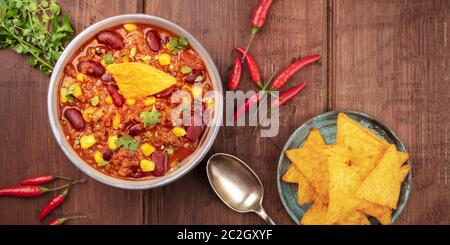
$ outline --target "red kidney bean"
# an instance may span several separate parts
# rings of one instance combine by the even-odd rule
[[[105,70],[103,66],[99,63],[94,61],[89,60],[87,61],[83,61],[78,63],[77,67],[78,71],[83,73],[86,74],[91,75],[95,77],[100,77],[104,74]]]
[[[158,52],[160,50],[161,46],[161,40],[159,36],[155,31],[151,30],[146,33],[145,38],[149,49],[154,52]]]
[[[85,122],[82,116],[82,114],[78,109],[74,108],[69,108],[64,111],[64,116],[69,122],[73,128],[79,131],[84,130],[85,128]]]
[[[184,81],[190,83],[194,83],[196,79],[198,76],[197,74],[191,73],[189,74],[184,77]]]
[[[130,167],[131,172],[130,176],[134,178],[141,178],[143,175],[143,173],[139,166],[134,165]]]
[[[103,153],[102,156],[102,158],[106,161],[112,160],[111,159],[113,155],[113,151],[111,149],[107,148],[106,148]]]
[[[113,104],[119,107],[120,107],[124,104],[125,100],[123,96],[120,93],[119,95],[118,89],[116,85],[108,84],[107,86],[107,90],[109,94],[112,98]]]
[[[200,136],[202,132],[202,126],[189,126],[186,131],[187,131],[186,135],[184,136],[188,139],[193,141],[197,140]]]
[[[116,85],[116,82],[112,75],[113,74],[107,73],[106,73],[102,75],[101,79],[103,84],[108,85]]]
[[[164,90],[157,94],[156,93],[156,97],[161,98],[161,97],[165,97],[171,94],[172,90],[173,91],[175,87],[174,85]]]
[[[123,38],[118,32],[111,30],[107,30],[97,34],[97,40],[99,43],[107,45],[116,50],[119,50],[123,48],[124,46],[124,42]]]
[[[131,136],[135,136],[139,134],[142,130],[142,129],[141,125],[137,123],[137,124],[132,125],[129,129],[129,135]]]
[[[151,156],[151,160],[155,163],[155,168],[153,172],[153,175],[156,176],[160,176],[164,175],[167,170],[167,157],[165,152],[158,150],[154,152],[153,152]]]

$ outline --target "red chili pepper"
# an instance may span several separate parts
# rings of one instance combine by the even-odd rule
[[[61,176],[49,175],[43,175],[45,176],[40,176],[32,178],[22,180],[20,183],[22,185],[35,185],[47,183],[51,182],[57,179],[62,179],[70,181],[70,179],[66,177]]]
[[[278,90],[282,88],[289,80],[293,75],[305,66],[314,62],[320,59],[320,55],[311,55],[313,56],[308,56],[300,59],[293,63],[287,67],[277,75],[277,76],[273,81],[271,88],[274,90]]]
[[[264,88],[261,82],[262,81],[261,77],[261,73],[258,65],[253,57],[249,52],[245,57],[243,57],[248,69],[250,77],[255,86],[259,89],[260,89]],[[244,48],[240,47],[235,47],[235,50],[243,56],[245,56],[244,55],[246,51]]]
[[[245,100],[245,102],[239,106],[234,114],[234,121],[236,122],[239,117],[246,112],[251,108],[257,104],[260,98],[259,93],[260,92],[257,92],[249,98]]]
[[[278,106],[280,106],[284,104],[294,97],[296,95],[306,86],[306,82],[302,82],[302,83],[281,93],[279,97],[275,99],[273,103]]]
[[[236,90],[241,80],[242,70],[242,65],[241,61],[239,57],[235,57],[235,61],[232,73],[231,74],[228,81],[228,88],[232,90]]]
[[[54,188],[51,189],[44,186],[36,185],[24,185],[16,186],[4,187],[0,188],[0,197],[3,196],[25,197],[36,197],[40,196],[45,193],[54,191],[62,189],[67,187],[72,184],[83,183],[85,182],[85,179],[79,179],[81,180],[76,180],[69,184]]]
[[[6,196],[25,197],[37,197],[49,191],[49,189],[45,187],[36,185],[24,185],[20,186],[16,186],[6,187],[0,188],[0,196]]]
[[[38,218],[39,223],[44,217],[45,217],[52,211],[63,203],[68,193],[69,188],[66,188],[63,192],[51,200],[42,210]]]
[[[69,217],[64,217],[56,219],[55,219],[48,224],[49,225],[61,225],[67,221],[70,220],[82,218],[88,218],[85,216],[73,216]]]
[[[254,38],[256,34],[263,26],[266,20],[267,15],[272,4],[273,0],[260,0],[257,7],[253,13],[252,18],[252,25],[251,36],[244,53],[243,56],[245,58]]]

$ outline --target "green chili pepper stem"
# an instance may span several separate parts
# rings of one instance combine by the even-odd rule
[[[58,223],[62,224],[67,221],[70,220],[83,218],[87,218],[87,216],[83,215],[79,216],[72,216],[59,218],[57,219]]]

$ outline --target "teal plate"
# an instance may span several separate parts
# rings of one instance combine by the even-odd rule
[[[312,204],[307,204],[300,206],[297,203],[297,185],[283,182],[281,178],[288,168],[291,162],[284,154],[286,150],[302,146],[311,129],[315,128],[319,129],[327,144],[334,144],[336,139],[336,129],[337,115],[341,112],[345,113],[350,117],[358,122],[362,125],[372,130],[380,137],[384,139],[388,142],[396,145],[398,151],[407,152],[405,145],[403,143],[393,131],[376,118],[361,112],[345,110],[324,113],[313,118],[306,122],[298,128],[295,131],[289,138],[282,151],[279,159],[277,173],[277,184],[280,197],[285,208],[293,220],[298,224],[300,219]],[[393,223],[402,211],[408,199],[411,188],[412,180],[412,172],[411,170],[403,183],[402,183],[400,196],[397,209],[393,210],[391,223]],[[376,219],[369,217],[371,224],[380,224]],[[409,160],[406,162],[411,165]]]

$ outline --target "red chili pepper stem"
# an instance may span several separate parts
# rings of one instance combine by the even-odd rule
[[[64,217],[56,219],[55,219],[48,224],[50,225],[61,225],[65,223],[67,221],[76,219],[87,218],[87,216],[83,216],[85,215],[81,216],[74,216]]]
[[[253,27],[251,31],[251,35],[249,41],[246,46],[245,50],[242,56],[242,61],[243,63],[245,58],[247,54],[247,53],[250,48],[254,38],[259,31],[259,28],[257,27]]]

